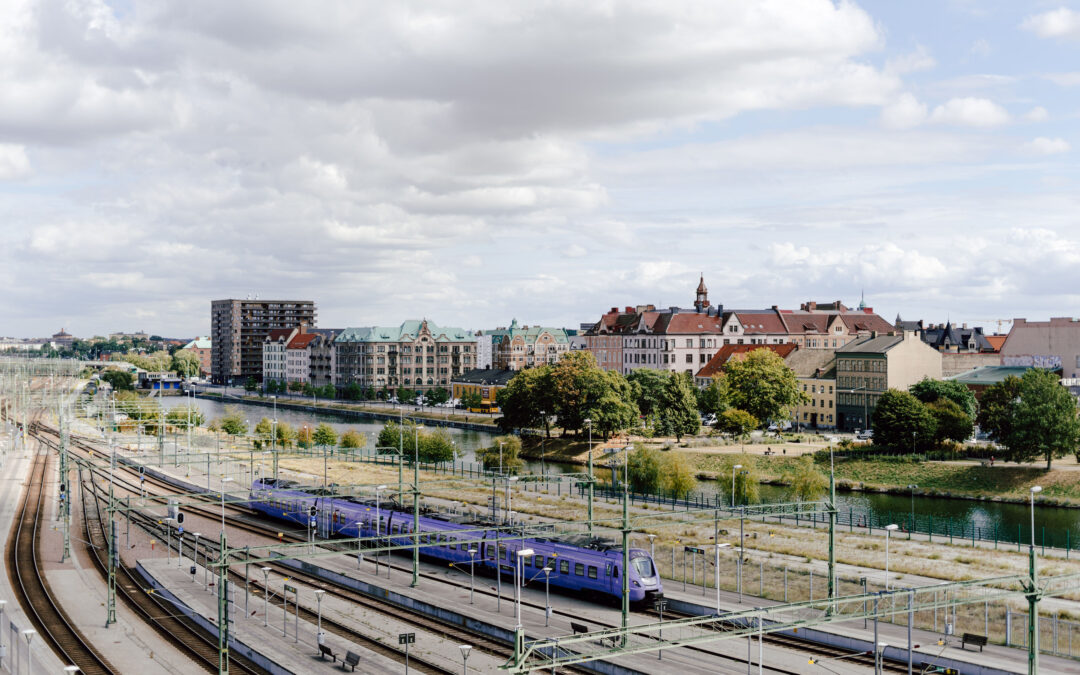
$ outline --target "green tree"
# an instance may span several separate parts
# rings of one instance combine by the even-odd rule
[[[314,386],[309,382],[305,382],[303,385],[303,394],[306,396],[313,396],[316,394],[316,390]]]
[[[677,498],[686,498],[697,484],[696,475],[689,461],[684,453],[672,451],[663,454],[661,458],[660,476],[660,488]]]
[[[341,435],[340,442],[340,446],[345,449],[356,449],[363,448],[366,444],[366,436],[354,430],[351,429],[346,431]]]
[[[205,422],[205,416],[199,408],[193,405],[176,406],[167,413],[166,420],[169,424],[186,429],[189,424],[193,427],[197,427],[202,426]]]
[[[232,405],[225,408],[225,413],[218,421],[219,428],[226,433],[233,436],[244,435],[247,431],[247,426],[242,411]]]
[[[729,399],[730,394],[726,375],[720,373],[712,377],[708,386],[702,389],[697,389],[698,409],[704,415],[719,415],[730,408]]]
[[[283,448],[290,448],[297,439],[298,434],[294,428],[287,422],[280,421],[276,424],[275,435],[277,446]]]
[[[470,391],[463,394],[460,399],[462,406],[466,409],[479,409],[482,404],[482,398],[480,394],[474,391]]]
[[[399,449],[407,448],[411,443],[414,433],[415,423],[406,418],[401,425],[394,421],[387,421],[377,436],[376,445],[379,454],[396,454]]]
[[[950,400],[957,404],[973,423],[978,414],[978,402],[973,393],[968,387],[958,381],[948,380],[944,381],[925,378],[908,389],[911,393],[924,403],[929,404],[942,399]]]
[[[440,405],[447,402],[450,398],[450,392],[442,387],[436,387],[427,393],[426,400],[427,404],[432,405]]]
[[[630,489],[640,493],[655,493],[661,486],[662,470],[662,459],[661,452],[655,448],[639,444],[635,444],[635,449],[629,453],[627,470]]]
[[[556,415],[560,426],[565,430],[579,433],[584,427],[584,420],[593,415],[599,403],[610,390],[611,383],[619,381],[605,376],[607,374],[597,366],[594,356],[586,351],[575,351],[568,354],[550,368],[551,396],[551,407],[541,406],[540,409]],[[612,400],[608,399],[605,403],[605,407],[610,407]],[[620,373],[610,372],[625,381]]]
[[[727,495],[729,503],[732,503],[732,488],[734,475],[734,506],[756,503],[760,500],[759,478],[757,471],[755,458],[748,454],[724,455],[717,476],[718,487],[723,494]],[[735,465],[742,465],[736,470]]]
[[[1013,428],[1013,407],[1016,400],[1020,398],[1022,382],[1020,378],[1015,376],[1008,376],[1002,381],[987,388],[983,393],[977,420],[981,430],[989,434],[992,440],[1000,446],[1006,448],[1011,439]]]
[[[501,465],[505,473],[514,474],[518,473],[523,466],[523,462],[520,457],[522,446],[520,437],[515,435],[503,435],[495,438],[491,446],[480,448],[475,451],[476,457],[486,471],[499,471],[501,455]]]
[[[309,449],[313,447],[314,443],[313,436],[313,431],[309,426],[304,426],[296,430],[296,440],[298,447],[305,449]]]
[[[351,382],[343,390],[343,398],[346,400],[360,400],[364,393],[363,389],[357,382]]]
[[[318,389],[317,393],[320,398],[327,399],[332,399],[336,398],[336,388],[331,384],[327,384]]]
[[[1077,417],[1077,404],[1068,389],[1062,386],[1057,375],[1049,371],[1034,368],[1025,372],[1021,378],[1020,396],[1012,405],[1012,429],[1007,443],[1009,460],[1020,462],[1031,461],[1045,456],[1048,472],[1051,468],[1052,460],[1077,451],[1080,444],[1080,422]]]
[[[670,371],[647,368],[638,368],[625,377],[632,387],[634,401],[642,415],[648,417],[661,410],[664,401],[665,389],[671,377]]]
[[[415,401],[417,394],[416,392],[408,388],[400,387],[396,391],[396,397],[400,403],[411,403]]]
[[[661,427],[665,433],[674,434],[679,442],[683,435],[696,435],[700,429],[700,418],[698,412],[696,395],[691,373],[681,372],[672,374],[665,386],[662,407],[660,411]]]
[[[327,423],[320,423],[314,430],[312,439],[316,446],[327,447],[335,446],[337,442],[337,434]]]
[[[605,440],[612,434],[633,427],[638,417],[638,410],[633,401],[633,389],[625,377],[615,371],[609,371],[600,373],[600,379],[606,384],[598,400],[592,402],[588,411],[589,419],[592,419],[594,429],[601,432]]]
[[[497,392],[497,402],[502,413],[499,424],[505,431],[528,428],[546,427],[546,416],[541,414],[541,410],[551,412],[554,408],[552,397],[551,366],[545,365],[520,371],[510,379],[506,387]]]
[[[750,351],[744,359],[729,361],[725,370],[730,406],[746,411],[762,422],[788,420],[795,407],[801,402],[810,400],[800,391],[795,373],[776,352],[765,348]]]
[[[182,377],[194,377],[199,375],[201,368],[201,362],[196,354],[188,350],[179,350],[171,357],[170,369]]]
[[[101,374],[99,379],[108,383],[113,389],[117,391],[134,389],[133,380],[133,376],[129,372],[118,370],[106,370]]]
[[[816,467],[810,455],[803,455],[797,459],[788,477],[788,481],[792,488],[792,496],[798,501],[814,501],[825,495],[828,491],[828,477]]]
[[[254,377],[248,377],[244,384],[244,390],[250,393],[257,391],[259,387]]]
[[[872,414],[874,444],[892,448],[900,452],[924,450],[935,446],[935,419],[928,408],[911,393],[895,389],[889,389],[881,395]]]
[[[935,421],[935,441],[939,444],[946,440],[961,442],[971,438],[974,427],[973,418],[968,415],[963,408],[952,399],[940,398],[932,402],[925,404]]]
[[[262,417],[254,428],[255,435],[267,445],[274,437],[275,430],[273,422],[268,417]]]
[[[456,446],[447,430],[442,427],[434,430],[421,433],[419,439],[419,458],[422,463],[439,463],[453,461],[458,453]]]
[[[759,421],[752,415],[743,410],[733,409],[728,409],[719,414],[715,425],[716,429],[724,433],[728,434],[733,438],[739,438],[744,437],[759,425]]]

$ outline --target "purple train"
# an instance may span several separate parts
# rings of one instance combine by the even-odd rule
[[[518,550],[531,549],[535,553],[522,559],[526,580],[543,579],[543,567],[549,566],[551,587],[618,600],[621,596],[623,556],[621,548],[608,541],[584,535],[543,537],[537,536],[512,536],[493,530],[491,520],[422,511],[419,520],[420,554],[428,558],[466,565],[474,559],[477,571],[494,575],[497,564],[504,575],[512,575]],[[270,479],[255,480],[250,493],[250,507],[273,518],[307,526],[313,519],[321,534],[351,537],[387,537],[394,545],[412,544],[413,518],[412,512],[393,501],[381,501],[334,496],[318,488],[304,487],[295,482]],[[631,603],[651,602],[663,593],[660,577],[649,552],[639,549],[630,549],[629,591]]]

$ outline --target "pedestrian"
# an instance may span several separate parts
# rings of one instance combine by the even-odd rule
[[[786,454],[786,446],[782,449],[782,452],[785,456]]]
[[[995,460],[995,457],[992,455],[990,459],[990,467],[992,468],[994,464]]]

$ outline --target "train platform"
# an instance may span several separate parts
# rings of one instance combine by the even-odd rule
[[[404,665],[326,630],[323,644],[336,655],[338,661],[320,657],[317,623],[296,616],[294,597],[299,598],[302,608],[318,611],[314,587],[274,573],[270,579],[271,596],[278,601],[288,585],[289,607],[267,601],[258,589],[246,594],[242,584],[231,585],[231,651],[248,656],[273,673],[298,673],[341,672],[341,663],[349,651],[361,656],[355,672],[373,675],[404,671]],[[199,564],[191,575],[192,561],[185,558],[183,564],[158,558],[140,561],[140,568],[149,585],[172,600],[179,611],[186,613],[190,610],[208,624],[217,624],[218,600],[213,574]],[[416,633],[407,623],[384,618],[365,617],[363,610],[345,600],[327,594],[321,602],[322,618],[354,629],[396,648],[401,633]],[[430,636],[418,636],[410,648],[410,655],[452,672],[460,671],[463,665],[459,643]],[[495,672],[504,661],[473,649],[468,660],[469,669],[478,672]]]

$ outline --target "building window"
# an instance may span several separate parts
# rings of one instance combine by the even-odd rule
[[[686,364],[687,363],[693,363],[693,355],[688,353],[685,357]]]

